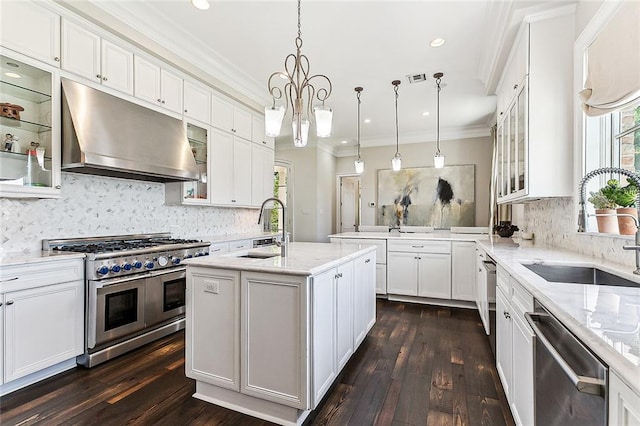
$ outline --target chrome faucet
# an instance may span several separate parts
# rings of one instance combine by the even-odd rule
[[[640,175],[625,169],[614,167],[606,167],[593,170],[585,175],[581,180],[579,185],[580,209],[578,220],[578,232],[585,232],[586,226],[587,216],[607,216],[630,217],[633,219],[636,227],[635,240],[635,245],[622,246],[624,250],[635,250],[636,269],[632,272],[640,276],[640,221],[637,215],[621,214],[592,214],[588,215],[586,209],[586,183],[595,176],[603,174],[617,173],[625,176],[635,184],[639,189],[636,198],[636,207],[640,209]]]
[[[286,258],[287,254],[287,241],[288,237],[286,229],[286,209],[283,203],[280,199],[274,197],[270,197],[263,201],[260,211],[258,222],[259,225],[261,223],[264,207],[267,203],[271,201],[279,203],[282,207],[283,214],[282,219],[282,237],[280,245],[281,251],[281,256]]]

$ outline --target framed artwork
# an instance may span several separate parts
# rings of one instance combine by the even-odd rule
[[[432,226],[438,228],[448,228],[452,226],[475,226],[475,165],[462,165],[458,166],[446,166],[440,169],[432,167],[408,168],[395,172],[388,169],[378,170],[378,183],[376,221],[376,225],[393,226]]]

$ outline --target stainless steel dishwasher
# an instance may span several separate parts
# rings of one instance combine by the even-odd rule
[[[533,329],[536,336],[534,364],[535,372],[535,425],[554,426],[552,425],[575,426],[607,425],[607,382],[608,368],[597,358],[565,327],[536,300],[534,306],[534,312],[525,314],[527,320]]]

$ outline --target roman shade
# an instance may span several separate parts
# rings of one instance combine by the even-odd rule
[[[609,113],[631,105],[640,101],[640,2],[634,1],[622,2],[619,9],[587,49],[587,73],[583,89],[579,92],[579,96],[583,103],[583,110],[587,116],[597,116]]]

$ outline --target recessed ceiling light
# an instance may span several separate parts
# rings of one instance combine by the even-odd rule
[[[368,123],[367,124],[371,122],[371,119],[367,118],[364,120],[364,123]]]
[[[12,78],[21,78],[21,75],[20,75],[16,73],[10,72],[5,72],[5,75]]]
[[[341,143],[344,144],[348,143],[348,141],[346,140],[342,140]]]
[[[428,116],[431,114],[427,111],[424,111],[422,114],[422,116]]]
[[[430,46],[435,48],[440,47],[445,44],[445,40],[442,38],[435,38],[430,42]]]
[[[209,0],[191,0],[192,5],[198,9],[202,10],[206,10],[209,9],[210,5],[208,1]]]

